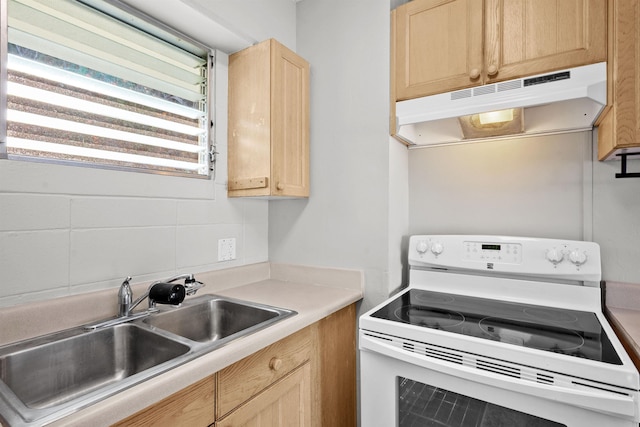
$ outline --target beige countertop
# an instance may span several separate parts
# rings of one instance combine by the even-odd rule
[[[249,355],[363,298],[363,274],[358,271],[272,264],[266,263],[226,270],[196,274],[196,278],[207,285],[197,295],[211,293],[296,310],[298,314],[248,336],[241,338],[185,364],[54,422],[50,426],[107,426],[141,410]],[[111,316],[116,313],[102,314],[97,318],[91,307],[95,302],[95,294],[92,299],[85,296],[70,297],[65,302],[39,303],[21,307],[0,309],[0,322],[10,322],[11,334],[0,337],[0,344],[52,332],[51,322],[58,319],[56,328],[76,326]],[[99,298],[113,298],[115,308],[117,289],[101,293]],[[138,295],[147,285],[134,286],[134,295]],[[41,320],[33,319],[34,310],[39,310]],[[71,310],[69,299],[76,310]]]
[[[635,284],[612,282],[606,282],[606,292],[605,313],[615,331],[637,368],[640,370],[640,284]]]

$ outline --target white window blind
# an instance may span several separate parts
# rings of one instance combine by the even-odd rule
[[[209,54],[207,50],[148,22],[136,26],[129,24],[143,21],[106,2],[101,9],[118,12],[108,14],[93,7],[104,2],[94,0],[8,0],[8,27],[6,103],[6,152],[9,158],[37,159],[195,176],[209,176],[209,122],[208,100]]]

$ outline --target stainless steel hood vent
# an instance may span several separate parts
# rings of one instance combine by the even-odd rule
[[[456,91],[409,100],[396,103],[397,136],[412,146],[433,146],[457,143],[464,143],[488,139],[590,130],[606,104],[606,62],[575,68]],[[477,114],[512,109],[518,111],[515,115],[521,123],[514,126],[505,124],[480,125]],[[474,128],[463,128],[473,123]]]

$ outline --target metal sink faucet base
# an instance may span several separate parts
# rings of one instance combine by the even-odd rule
[[[118,315],[116,318],[84,326],[84,330],[93,330],[116,325],[147,316],[152,313],[157,311],[156,303],[164,304],[177,305],[181,304],[186,296],[195,295],[198,290],[204,286],[204,284],[196,280],[193,274],[182,274],[163,280],[156,281],[151,284],[146,292],[133,302],[133,293],[130,286],[131,276],[126,277],[120,287],[118,294]],[[144,299],[148,299],[148,310],[133,314],[133,311]],[[172,285],[175,281],[184,280],[184,285]]]
[[[130,316],[132,311],[146,298],[148,298],[150,309],[155,308],[156,303],[170,304],[175,305],[179,304],[183,301],[185,296],[190,295],[194,295],[204,284],[195,280],[194,274],[182,274],[167,279],[154,282],[150,285],[147,292],[132,302],[133,296],[130,284],[131,277],[129,276],[125,279],[120,288],[118,295],[118,317],[126,317]],[[179,295],[156,293],[167,299],[160,299],[152,298],[153,291],[165,284],[170,284],[179,280],[184,280],[184,289]]]

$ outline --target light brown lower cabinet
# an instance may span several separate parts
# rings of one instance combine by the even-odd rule
[[[311,368],[310,361],[306,363],[289,374],[217,422],[215,427],[243,427],[247,426],[274,427],[311,427]]]
[[[288,426],[297,427],[339,425],[347,427],[356,425],[356,321],[355,303],[293,334],[268,346],[222,370],[113,425],[116,426],[148,426],[231,427],[248,426],[277,427]]]
[[[214,421],[215,376],[210,376],[174,394],[151,406],[146,408],[115,424],[111,427],[145,427],[149,426],[160,427],[194,427],[201,426],[205,427],[211,425]]]
[[[357,425],[356,368],[356,305],[352,304],[324,318],[312,326],[314,334],[314,385],[313,396],[317,403],[313,408],[312,424],[314,427],[341,426],[348,427]]]

